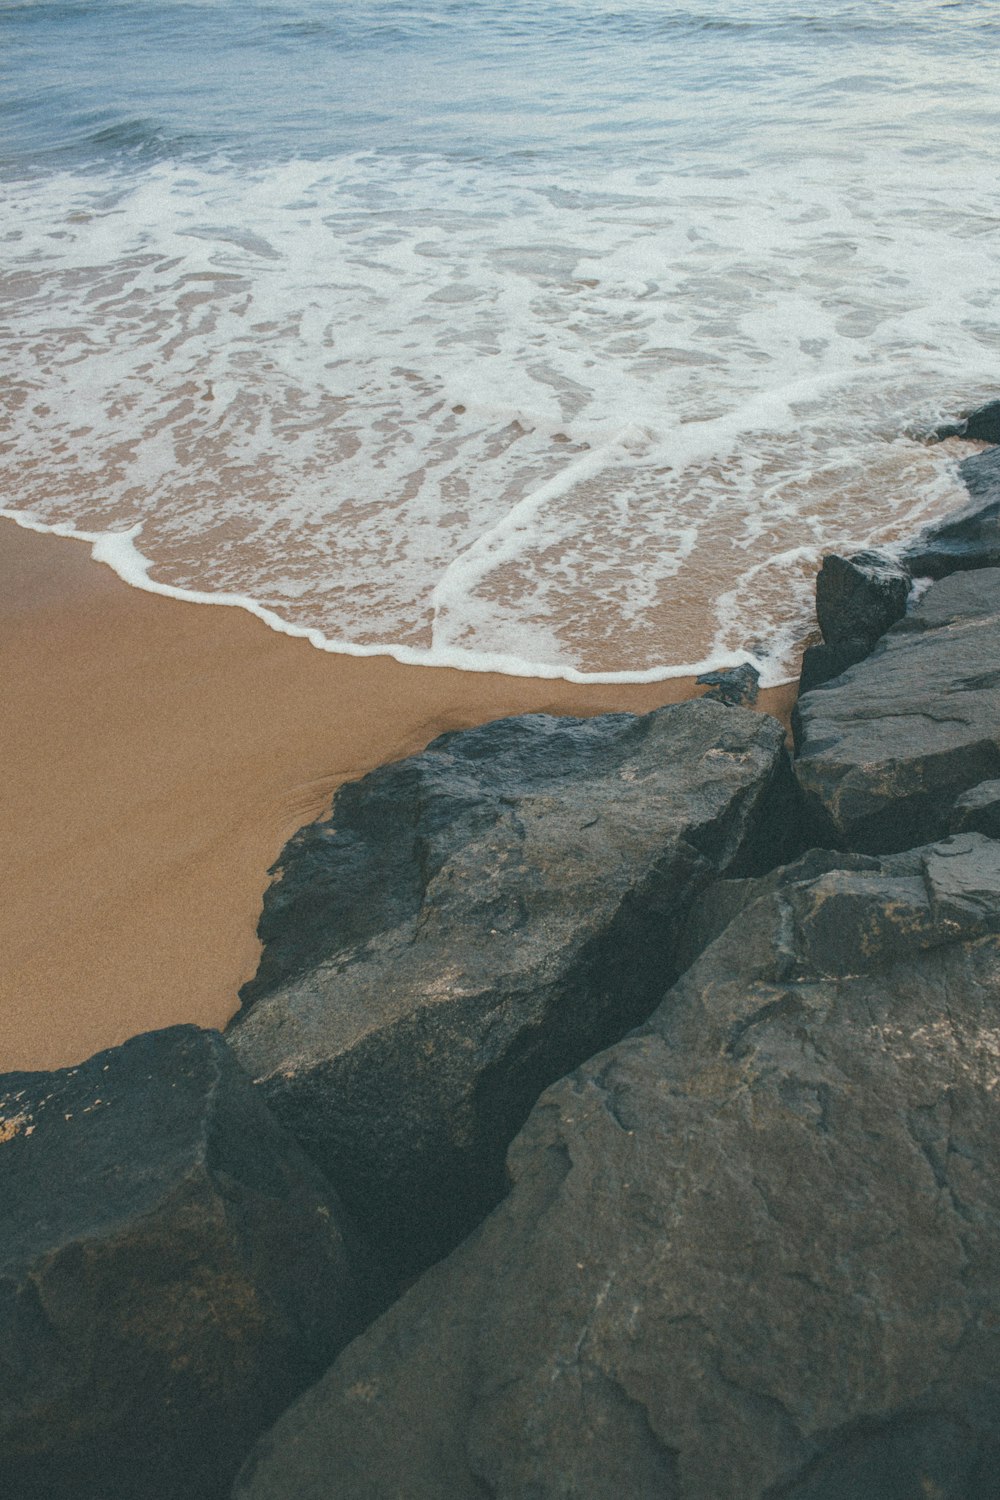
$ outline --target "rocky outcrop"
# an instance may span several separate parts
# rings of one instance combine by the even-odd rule
[[[905,613],[911,580],[907,570],[894,560],[874,551],[864,551],[846,558],[834,553],[825,555],[817,578],[816,591],[817,618],[825,640],[830,645],[854,639],[864,641],[869,647]]]
[[[868,871],[882,868],[879,860],[873,856],[813,848],[791,864],[779,866],[762,877],[724,878],[711,884],[700,894],[687,919],[678,943],[678,954],[681,970],[688,968],[748,905],[781,886],[814,879],[832,870],[842,872],[850,870]]]
[[[941,578],[957,570],[1000,567],[1000,446],[971,455],[960,464],[960,474],[970,495],[970,503],[928,528],[904,551],[903,558],[914,576]]]
[[[983,441],[993,444],[1000,444],[1000,401],[994,401],[976,409],[958,422],[945,424],[936,429],[934,436],[939,440],[953,437]]]
[[[980,832],[992,838],[1000,838],[1000,780],[991,780],[979,784],[957,798],[951,811],[950,826],[954,832]]]
[[[906,568],[892,559],[874,551],[863,551],[848,558],[832,553],[824,557],[816,582],[816,605],[817,617],[824,639],[822,644],[808,647],[803,658],[800,679],[800,692],[806,692],[838,675],[867,656],[880,636],[904,615],[912,580]]]
[[[802,866],[743,891],[743,908],[663,1001],[648,1025],[547,1090],[510,1151],[511,1194],[476,1235],[419,1281],[278,1423],[248,1461],[234,1492],[240,1500],[524,1499],[633,1500],[993,1500],[1000,1463],[1000,1132],[995,1104],[1000,1072],[996,1003],[1000,974],[1000,846],[974,834],[880,860],[848,858],[843,869]]]
[[[706,698],[732,706],[750,706],[757,702],[760,673],[750,662],[738,666],[705,673],[696,677],[696,684],[708,687],[709,691],[704,694]]]
[[[794,713],[798,754],[796,770],[818,842],[865,852],[900,850],[949,832],[955,800],[979,783],[1000,776],[1000,568],[951,575],[929,589],[909,614],[881,639],[870,656],[835,680],[801,697]]]
[[[273,1109],[337,1185],[348,1206],[402,1271],[437,1257],[468,1232],[502,1194],[504,1149],[545,1085],[644,1018],[676,973],[676,935],[696,893],[718,875],[768,867],[797,828],[781,727],[772,719],[701,700],[636,717],[621,714],[577,721],[529,715],[442,737],[420,756],[383,768],[339,793],[331,818],[300,832],[285,851],[262,918],[263,960],[229,1042]]]
[[[138,1037],[73,1069],[0,1077],[0,1182],[4,1227],[0,1243],[0,1466],[4,1494],[23,1500],[206,1500],[225,1494],[240,1460],[261,1430],[305,1387],[373,1313],[369,1274],[332,1193],[292,1139],[273,1120],[217,1033],[178,1027]]]

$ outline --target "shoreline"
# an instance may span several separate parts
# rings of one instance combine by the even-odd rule
[[[0,949],[6,955],[0,993],[4,1040],[0,1071],[65,1067],[137,1033],[185,1021],[221,1029],[238,1009],[237,991],[257,967],[256,929],[269,870],[291,833],[326,810],[338,785],[415,751],[443,732],[526,711],[585,715],[613,711],[645,712],[698,694],[692,678],[593,684],[401,664],[390,656],[356,656],[317,650],[309,641],[279,632],[243,608],[206,608],[132,586],[93,559],[81,540],[32,531],[8,519],[0,528],[0,587],[5,715],[0,741],[6,783],[4,840],[9,894],[0,913]],[[757,707],[787,721],[797,684],[762,690]]]
[[[366,645],[326,638],[320,628],[298,625],[243,593],[205,592],[166,583],[149,576],[155,564],[134,545],[134,537],[141,532],[141,525],[123,532],[85,532],[64,524],[39,522],[19,510],[0,508],[0,521],[7,520],[32,533],[82,542],[91,548],[91,560],[109,567],[121,581],[142,591],[179,602],[238,609],[248,613],[279,634],[306,641],[323,653],[368,659],[388,657],[403,665],[428,669],[449,668],[477,675],[487,674],[567,683],[588,688],[595,686],[644,686],[672,680],[690,681],[707,672],[724,671],[743,665],[746,657],[732,653],[675,668],[657,667],[645,669],[599,672],[549,666],[512,656],[454,649],[424,650],[400,644]],[[784,689],[797,679],[790,677],[766,684],[767,689]],[[766,674],[760,673],[762,688]]]

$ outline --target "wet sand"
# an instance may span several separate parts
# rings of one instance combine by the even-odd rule
[[[188,604],[133,589],[93,559],[80,541],[33,534],[0,519],[0,753],[5,890],[0,905],[0,1071],[66,1066],[141,1031],[180,1022],[222,1027],[237,1009],[237,989],[255,971],[258,949],[255,931],[269,869],[293,830],[326,810],[337,784],[422,747],[439,733],[516,712],[592,713],[622,709],[641,712],[699,691],[688,678],[646,685],[588,685],[399,665],[390,658],[353,658],[320,652],[303,640],[280,635],[241,609]],[[790,686],[761,695],[761,707],[785,717],[795,694]]]

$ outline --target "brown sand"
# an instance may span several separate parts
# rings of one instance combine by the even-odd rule
[[[0,1071],[67,1066],[134,1033],[183,1021],[223,1027],[237,1007],[237,989],[255,970],[258,951],[255,930],[269,868],[293,830],[326,810],[338,783],[422,747],[439,732],[522,711],[589,713],[621,709],[642,711],[692,695],[690,679],[638,686],[588,686],[399,665],[389,658],[360,659],[319,652],[303,640],[281,636],[244,611],[185,603],[135,590],[93,560],[79,541],[36,535],[0,520],[0,754],[5,891],[0,902]],[[762,695],[762,707],[786,716],[794,693],[790,687]]]

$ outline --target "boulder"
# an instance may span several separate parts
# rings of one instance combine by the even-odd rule
[[[473,1227],[503,1193],[505,1148],[545,1085],[646,1017],[675,973],[675,935],[698,890],[719,875],[768,867],[798,826],[781,725],[763,716],[701,700],[650,713],[569,720],[534,714],[444,736],[423,753],[341,789],[330,818],[299,832],[283,853],[261,922],[263,961],[228,1040],[270,1105],[334,1182],[349,1208],[403,1275],[441,1255]]]
[[[850,638],[832,645],[825,643],[814,644],[806,647],[802,659],[798,689],[800,696],[840,675],[849,667],[864,659],[870,652],[873,645],[865,638]]]
[[[990,780],[979,784],[957,798],[951,811],[950,826],[954,832],[976,831],[993,838],[1000,838],[1000,780]]]
[[[808,973],[833,975],[876,970],[900,958],[953,942],[984,936],[1000,929],[1000,844],[978,833],[964,833],[915,850],[876,857],[816,849],[758,879],[721,881],[708,888],[684,935],[696,958],[732,926],[741,943],[757,928],[734,925],[742,913],[774,896],[782,916],[780,930],[768,928],[752,950],[732,953],[734,972],[752,968],[755,977],[768,976],[776,982]]]
[[[375,1311],[368,1270],[333,1194],[304,1154],[271,1116],[217,1033],[177,1027],[143,1036],[62,1071],[8,1074],[0,1079],[0,1187],[4,1225],[0,1241],[0,1465],[4,1494],[23,1500],[200,1500],[225,1495],[243,1455],[267,1424],[314,1379]]]
[[[739,666],[706,673],[696,677],[696,685],[707,685],[710,690],[704,694],[706,698],[732,706],[753,704],[757,701],[760,673],[751,663],[744,663]]]
[[[801,665],[799,688],[800,695],[836,677],[868,655],[879,637],[904,615],[911,586],[911,578],[905,566],[878,552],[863,551],[846,558],[832,552],[824,557],[816,582],[816,612],[825,641],[806,648]]]
[[[879,870],[882,866],[876,857],[813,847],[792,863],[779,866],[762,876],[720,879],[707,886],[691,909],[680,936],[677,951],[682,971],[691,965],[702,953],[746,907],[770,892],[788,884],[811,880],[831,870]]]
[[[894,560],[874,551],[864,551],[846,558],[832,552],[824,557],[816,581],[816,613],[825,642],[829,645],[863,640],[870,646],[905,613],[911,582],[907,569]]]
[[[1000,979],[1000,847],[975,835],[838,871],[788,873],[748,904],[669,993],[648,1024],[547,1090],[509,1152],[511,1192],[482,1228],[359,1338],[253,1451],[233,1491],[238,1500],[482,1500],[618,1500],[993,1500],[1000,1463],[1000,1140],[996,998]]]
[[[955,423],[945,424],[936,429],[934,436],[939,439],[958,437],[970,440],[978,440],[1000,445],[1000,401],[993,401],[978,408],[964,418]]]
[[[903,559],[915,577],[941,578],[958,570],[992,568],[1000,565],[1000,448],[992,448],[969,456],[960,465],[961,476],[970,494],[968,505],[948,515],[940,522],[927,528],[904,550]]]
[[[793,719],[799,755],[795,767],[816,842],[872,853],[903,849],[949,832],[955,800],[978,783],[1000,776],[1000,569],[954,574],[928,589],[912,611],[880,640],[868,658],[800,698]]]

